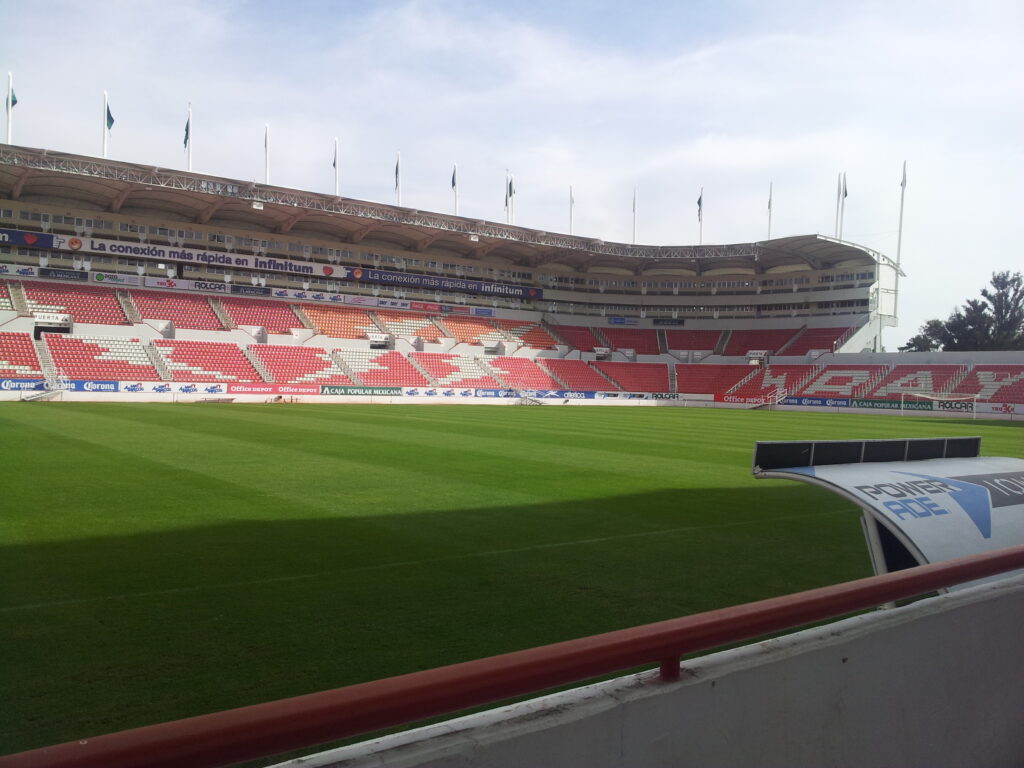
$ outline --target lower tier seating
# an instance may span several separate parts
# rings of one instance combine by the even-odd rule
[[[26,333],[0,332],[0,378],[8,378],[17,379],[42,377],[43,373],[30,335]]]
[[[276,384],[293,384],[308,383],[330,385],[350,385],[355,383],[338,365],[327,350],[317,347],[306,347],[266,344],[249,345],[249,350],[257,357],[267,370]]]
[[[263,382],[262,377],[239,347],[233,343],[162,339],[155,339],[154,345],[161,356],[174,381],[234,381],[246,383]]]
[[[144,346],[138,339],[125,337],[79,337],[60,334],[42,334],[58,375],[73,379],[136,381],[159,381],[161,377],[150,361]]]
[[[876,384],[885,374],[889,367],[885,365],[851,364],[832,364],[813,377],[794,395],[809,397],[863,397],[866,390]]]
[[[925,393],[940,393],[951,387],[954,379],[962,370],[962,366],[952,365],[897,365],[874,387],[869,389],[865,397],[873,399],[900,400],[904,394]]]
[[[564,383],[566,389],[582,391],[617,391],[619,387],[604,377],[600,373],[585,362],[577,359],[543,358],[537,358],[537,364]]]
[[[677,364],[675,368],[676,374],[676,392],[688,394],[705,394],[724,395],[746,376],[750,375],[753,369],[750,365],[742,364]]]
[[[393,351],[338,349],[336,352],[362,384],[369,386],[388,386],[419,387],[428,386],[430,382],[399,352]]]
[[[670,392],[670,386],[667,365],[662,363],[636,363],[599,361],[594,363],[595,367],[619,385],[624,391],[641,392]]]
[[[495,370],[507,386],[519,389],[562,389],[561,385],[546,371],[541,368],[533,361],[527,358],[502,356],[489,359],[487,361],[491,368]]]
[[[751,398],[776,398],[784,394],[788,395],[799,390],[815,370],[813,365],[776,365],[772,364],[762,368],[755,376],[730,392],[733,396]]]
[[[956,394],[976,394],[979,401],[986,401],[1012,403],[1024,403],[1024,365],[1012,365],[982,364],[974,367],[968,375],[951,391]]]
[[[445,354],[414,352],[409,355],[441,386],[469,388],[500,388],[502,385],[485,371],[473,357]]]

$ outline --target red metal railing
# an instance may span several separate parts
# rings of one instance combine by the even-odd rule
[[[623,670],[647,663],[658,663],[664,680],[678,679],[681,656],[838,616],[1024,567],[1024,545],[690,616],[322,692],[180,720],[0,757],[0,768],[215,768],[307,747]]]

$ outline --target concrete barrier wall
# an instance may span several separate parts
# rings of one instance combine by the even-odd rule
[[[361,768],[391,766],[429,768],[584,766],[595,768],[714,766],[818,766],[920,766],[958,768],[968,765],[1020,766],[1024,752],[1024,643],[1024,577],[1014,577],[921,601],[902,608],[879,611],[683,663],[680,682],[664,683],[652,672],[620,678],[281,764],[290,768]]]

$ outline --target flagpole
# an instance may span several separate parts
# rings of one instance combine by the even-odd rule
[[[457,168],[457,162],[453,166],[452,186],[454,201],[454,215],[459,216],[459,198],[458,191]]]
[[[400,165],[400,150],[396,155],[395,178],[395,185],[397,205],[400,207],[402,205],[401,190]]]
[[[515,199],[516,191],[514,181],[514,174],[510,176],[510,213],[511,219],[510,224],[515,225]]]
[[[767,239],[770,240],[771,238],[772,212],[773,184],[774,183],[770,182],[769,192],[768,207],[768,226]]]
[[[189,101],[188,106],[188,115],[187,119],[188,133],[187,160],[187,168],[190,173],[193,169],[192,160],[192,143],[193,145],[192,137],[193,132],[192,121],[192,111],[191,104]]]
[[[269,126],[268,122],[265,126],[265,184],[270,185],[270,160],[269,137]]]
[[[637,190],[634,186],[633,195],[633,200],[632,211],[633,215],[632,232],[632,244],[636,244],[637,215]]]
[[[901,190],[896,257],[896,273],[894,279],[894,302],[893,313],[894,317],[898,317],[897,310],[899,293],[898,292],[899,277],[901,264],[901,251],[904,210],[905,191],[907,182],[906,173],[906,161],[904,161],[901,183]]]
[[[569,187],[569,234],[572,235],[573,233],[573,224],[574,202],[573,188],[571,184]]]
[[[339,158],[339,142],[338,137],[334,137],[334,155],[335,187],[334,192],[335,196],[340,196],[340,181]]]
[[[107,91],[103,91],[103,102],[102,125],[103,129],[102,144],[102,158],[106,159],[108,150],[108,136],[107,117],[109,109],[108,104],[108,95]]]
[[[6,144],[12,145],[12,128],[13,102],[13,77],[11,71],[8,74],[8,84],[6,106],[7,112],[6,119]]]
[[[842,192],[842,173],[839,173],[837,177],[837,194],[836,198],[835,221],[834,237],[839,240],[839,225],[840,203]]]
[[[703,239],[702,230],[703,232],[703,187],[701,187],[698,204],[699,233],[699,245],[702,245]]]
[[[506,224],[510,224],[510,180],[509,171],[506,167],[506,174],[504,186],[505,204]]]
[[[839,221],[839,228],[838,239],[842,240],[843,236],[843,231],[845,216],[845,200],[847,195],[846,172],[843,172],[842,177],[842,188],[841,203]]]

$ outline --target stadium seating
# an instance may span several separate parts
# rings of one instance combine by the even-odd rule
[[[233,343],[161,339],[156,339],[153,343],[171,374],[174,381],[234,381],[250,383],[263,381],[262,377],[237,345]]]
[[[176,328],[217,331],[224,330],[223,324],[214,312],[207,297],[180,293],[131,290],[130,296],[139,314],[143,319],[172,321]]]
[[[803,384],[816,369],[811,365],[778,365],[772,364],[761,368],[756,375],[733,390],[729,394],[739,397],[750,398],[776,398],[784,394],[788,395],[800,389]]]
[[[311,305],[302,305],[301,308],[319,334],[334,338],[365,339],[368,333],[379,333],[380,330],[373,321],[368,311],[358,307]]]
[[[247,347],[253,352],[270,374],[274,382],[280,384],[291,384],[310,383],[330,385],[350,385],[354,383],[331,357],[328,351],[322,348],[267,344],[254,344]]]
[[[43,375],[39,361],[30,335],[25,333],[0,332],[0,378],[39,378]]]
[[[232,321],[236,326],[242,325],[263,327],[268,333],[277,334],[288,334],[292,329],[304,327],[290,305],[280,302],[255,299],[248,299],[224,296],[218,299]]]
[[[713,351],[716,347],[722,332],[718,330],[666,330],[666,337],[668,350],[697,351]]]
[[[613,349],[633,349],[637,354],[650,355],[656,355],[660,353],[656,329],[645,329],[610,327],[603,329],[603,333],[612,345]]]
[[[150,361],[143,344],[137,338],[119,337],[83,337],[58,334],[42,334],[57,372],[61,375],[74,379],[137,381],[159,381],[161,377]]]
[[[13,303],[9,293],[8,284],[6,281],[0,281],[0,311],[13,311],[14,309]]]
[[[953,389],[951,393],[966,395],[977,394],[979,401],[1014,403],[1024,403],[1024,365],[1010,365],[982,364],[975,366],[961,382]]]
[[[336,352],[351,370],[362,384],[369,386],[392,386],[415,387],[430,386],[428,381],[400,352],[392,351],[340,349]]]
[[[527,358],[502,356],[488,359],[488,363],[498,374],[507,386],[519,389],[562,389],[561,385],[546,371],[541,368],[533,361]]]
[[[962,366],[954,365],[897,365],[874,387],[868,390],[865,397],[873,399],[899,400],[905,393],[940,393],[952,386],[954,378],[963,370]]]
[[[677,364],[675,368],[676,374],[676,392],[688,394],[703,394],[724,395],[745,377],[751,374],[754,370],[752,366],[744,364]]]
[[[828,366],[793,395],[811,397],[863,397],[866,390],[871,387],[884,376],[889,367],[885,365],[851,364],[836,364]]]
[[[420,337],[426,341],[435,342],[441,337],[442,333],[437,326],[433,323],[428,315],[420,313],[388,310],[377,310],[375,314],[377,318],[384,326],[388,333],[395,335],[416,336]]]
[[[637,363],[598,361],[593,365],[614,381],[625,391],[640,392],[671,392],[668,374],[668,365],[661,363]]]
[[[568,389],[582,391],[617,391],[619,387],[605,378],[597,371],[584,361],[573,359],[547,358],[537,358],[537,364],[541,367],[560,379]]]
[[[537,349],[550,349],[556,346],[559,342],[546,331],[540,323],[521,320],[493,319],[492,322],[507,333],[517,339],[525,346]]]
[[[92,286],[74,286],[56,283],[36,282],[24,282],[23,286],[29,308],[33,312],[48,312],[69,314],[75,322],[109,325],[131,325],[118,302],[114,289]]]
[[[490,347],[506,340],[504,335],[490,323],[487,319],[460,315],[447,315],[439,319],[443,327],[460,343],[465,343]]]
[[[812,350],[821,350],[834,351],[834,346],[837,340],[850,330],[848,327],[830,328],[808,328],[798,335],[792,343],[780,353],[786,355],[803,355]]]
[[[590,328],[577,326],[561,325],[552,326],[554,331],[570,345],[574,348],[586,352],[593,351],[594,347],[603,347],[607,345],[598,338]]]
[[[750,351],[765,351],[774,354],[788,342],[796,333],[798,329],[767,329],[751,330],[732,330],[723,354],[727,356],[744,356]]]
[[[458,387],[501,388],[502,384],[489,375],[478,363],[475,358],[450,354],[441,354],[418,352],[414,352],[409,356],[417,361],[440,386]]]

